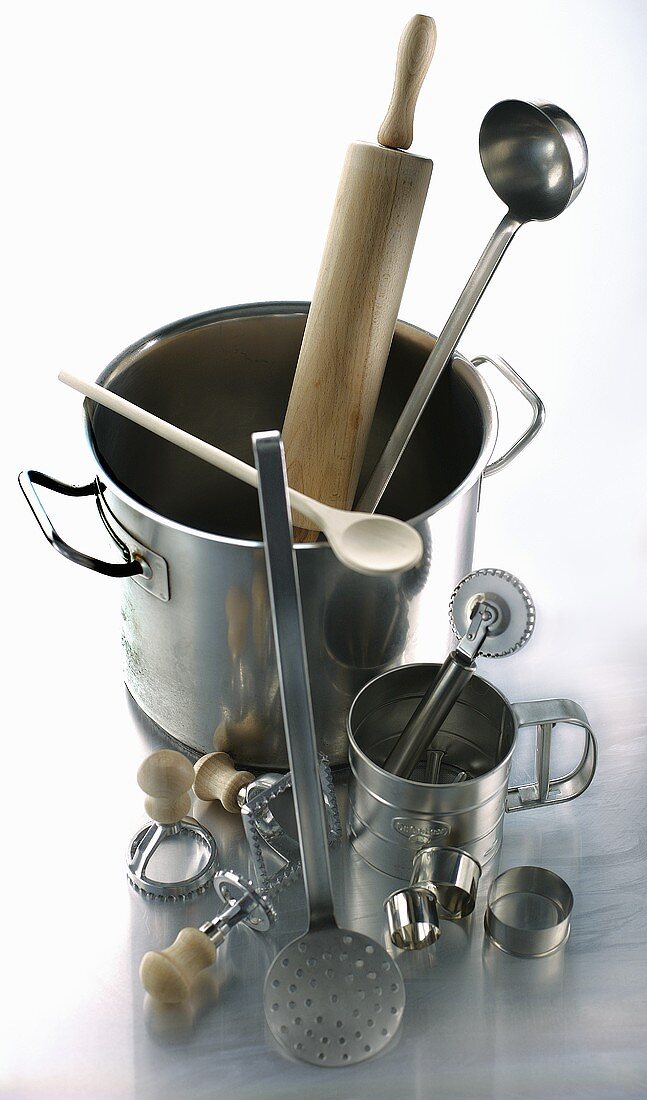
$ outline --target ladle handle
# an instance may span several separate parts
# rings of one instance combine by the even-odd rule
[[[280,433],[276,431],[254,433],[252,441],[258,476],[258,487],[275,645],[286,740],[291,771],[295,811],[311,927],[332,921],[334,915],[325,808],[320,781],[296,560],[293,549],[285,465]]]
[[[460,338],[473,312],[513,237],[522,223],[507,212],[489,241],[424,365],[412,392],[356,506],[359,511],[374,512],[394,472],[443,370],[451,359]]]

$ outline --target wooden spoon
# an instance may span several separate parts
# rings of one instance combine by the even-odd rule
[[[418,564],[422,556],[423,546],[420,534],[406,522],[387,516],[339,510],[289,489],[291,506],[314,521],[325,535],[334,553],[343,564],[360,573],[373,574],[404,571]],[[93,401],[128,419],[250,485],[257,486],[258,476],[255,468],[220,449],[167,422],[105,388],[78,378],[62,370],[58,376],[61,381]]]

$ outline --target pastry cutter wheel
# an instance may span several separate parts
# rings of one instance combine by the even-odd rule
[[[193,778],[193,768],[184,755],[174,750],[163,749],[148,756],[139,767],[137,775],[138,784],[146,793],[145,808],[151,819],[132,838],[127,851],[127,877],[133,889],[144,897],[156,900],[177,902],[205,892],[212,882],[220,864],[216,842],[209,830],[188,814],[191,807],[190,789]],[[180,878],[174,873],[170,879],[153,876],[149,870],[149,865],[161,847],[169,854],[178,840],[190,841],[189,847],[194,849],[188,874]],[[201,857],[199,866],[195,869],[195,856]]]
[[[317,769],[316,744],[308,677],[296,562],[293,550],[283,451],[279,432],[263,432],[252,437],[259,478],[259,494],[285,730],[293,782],[293,791],[309,917],[308,929],[279,952],[267,973],[264,990],[264,1009],[271,1032],[292,1056],[312,1064],[337,1067],[356,1064],[382,1051],[397,1033],[405,1005],[404,983],[398,967],[381,945],[363,934],[339,928],[335,920],[324,804]]]
[[[198,928],[188,927],[182,929],[171,946],[161,951],[146,952],[140,966],[140,979],[147,992],[156,999],[167,1004],[181,1003],[189,996],[191,984],[198,973],[215,962],[217,949],[235,926],[241,922],[256,931],[267,932],[277,918],[274,909],[266,895],[259,894],[250,883],[231,870],[218,872],[214,880],[214,887],[226,907],[218,914]]]
[[[293,784],[292,776],[289,771],[286,775],[268,773],[259,777],[239,792],[238,800],[246,836],[254,866],[255,876],[260,888],[267,893],[273,893],[297,880],[301,874],[301,859],[298,841],[293,837],[274,811],[284,794],[289,798]],[[340,842],[342,833],[331,770],[327,757],[320,752],[318,770],[326,813],[328,844],[332,847]]]
[[[449,610],[452,627],[459,643],[446,659],[434,681],[423,697],[383,765],[384,770],[400,777],[409,778],[425,750],[433,749],[433,739],[476,668],[476,655],[496,658],[510,655],[524,646],[531,637],[535,623],[535,607],[529,592],[515,576],[500,569],[484,568],[471,573],[460,581],[451,597]]]

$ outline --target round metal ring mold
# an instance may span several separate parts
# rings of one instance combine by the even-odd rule
[[[136,833],[130,843],[127,855],[127,875],[130,885],[143,896],[162,901],[184,901],[197,894],[204,893],[212,883],[219,866],[219,856],[216,841],[210,832],[192,817],[185,817],[179,823],[165,824],[149,822]],[[206,864],[190,878],[176,881],[162,881],[151,878],[147,873],[147,865],[160,844],[167,838],[183,833],[191,835],[207,852]]]
[[[490,888],[484,920],[486,934],[499,949],[514,956],[530,958],[551,955],[564,945],[570,933],[570,920],[573,904],[573,894],[564,880],[548,869],[534,866],[518,866],[505,871],[495,879]]]

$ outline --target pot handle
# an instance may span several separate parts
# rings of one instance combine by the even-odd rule
[[[100,506],[100,496],[104,488],[98,478],[89,484],[80,486],[66,484],[36,470],[28,470],[20,472],[18,480],[23,493],[43,533],[52,546],[61,554],[75,563],[105,575],[117,577],[128,577],[144,574],[151,569],[144,561],[132,555],[127,546],[116,538],[115,534],[104,521]],[[124,565],[102,561],[75,549],[67,543],[59,536],[52,523],[35,488],[36,485],[63,495],[76,497],[94,496],[104,525],[120,550],[125,560]]]
[[[508,788],[505,810],[512,812],[571,800],[583,793],[592,781],[597,766],[597,742],[585,712],[576,702],[566,699],[555,699],[521,703],[511,706],[518,728],[537,725],[536,754],[536,781],[530,784]],[[550,762],[552,731],[559,722],[584,728],[586,734],[583,754],[578,765],[567,775],[557,778],[550,778]]]
[[[535,392],[520,376],[505,359],[499,356],[481,355],[472,360],[473,366],[477,368],[485,363],[492,365],[512,384],[531,406],[532,418],[528,427],[515,443],[501,456],[486,466],[483,472],[484,477],[497,473],[517,457],[540,431],[545,419],[545,408],[543,402]]]

